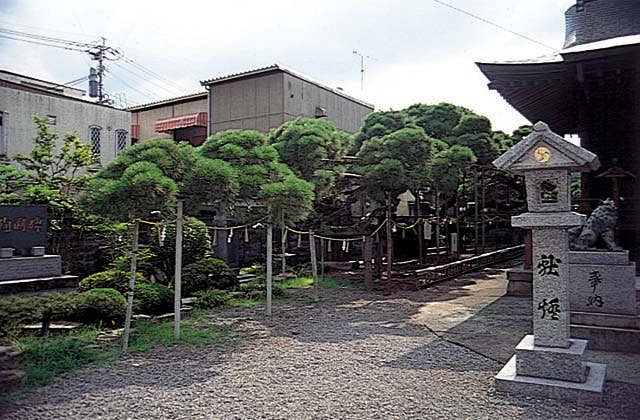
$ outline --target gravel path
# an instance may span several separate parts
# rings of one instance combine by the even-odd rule
[[[422,306],[437,297],[423,291],[407,291],[387,296],[355,290],[325,289],[320,304],[307,304],[310,290],[299,291],[299,298],[276,304],[273,318],[267,319],[259,309],[235,309],[211,316],[211,322],[228,325],[239,333],[238,337],[215,347],[172,347],[127,357],[114,367],[85,369],[72,377],[59,380],[2,409],[4,419],[135,419],[222,418],[226,419],[283,418],[291,419],[326,418],[390,419],[395,418],[541,418],[619,419],[640,417],[640,386],[616,382],[606,383],[605,407],[588,407],[557,401],[496,394],[492,379],[503,364],[438,337],[414,319]]]

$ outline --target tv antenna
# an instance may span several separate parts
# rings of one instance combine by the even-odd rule
[[[361,53],[356,50],[353,50],[353,54],[359,56],[360,58],[360,65],[361,85],[361,91],[365,90],[364,89],[364,62],[365,58],[367,59],[371,59],[375,60],[375,58]]]

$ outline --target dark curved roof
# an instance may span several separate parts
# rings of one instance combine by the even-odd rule
[[[630,35],[566,48],[554,55],[517,61],[476,63],[485,76],[489,79],[489,88],[498,91],[503,98],[527,119],[531,122],[544,121],[557,133],[566,134],[575,134],[579,123],[578,106],[581,84],[590,74],[605,78],[607,72],[617,72],[625,70],[629,66],[636,66],[632,56],[640,52],[640,35]]]

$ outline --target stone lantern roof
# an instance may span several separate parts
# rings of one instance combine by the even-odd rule
[[[543,122],[537,122],[534,126],[534,131],[500,157],[493,161],[493,165],[498,168],[521,174],[533,170],[555,170],[560,169],[572,172],[586,172],[598,169],[600,165],[598,157],[593,153],[568,141],[550,130],[548,125]]]

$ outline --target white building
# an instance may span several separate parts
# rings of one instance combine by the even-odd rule
[[[37,79],[27,76],[0,70],[0,160],[9,161],[17,154],[26,154],[31,152],[36,134],[36,127],[33,121],[33,115],[46,116],[55,131],[59,133],[75,132],[85,142],[91,144],[93,149],[99,156],[102,165],[114,160],[119,151],[131,144],[130,136],[131,118],[130,112],[99,104],[83,99],[84,91]]]

